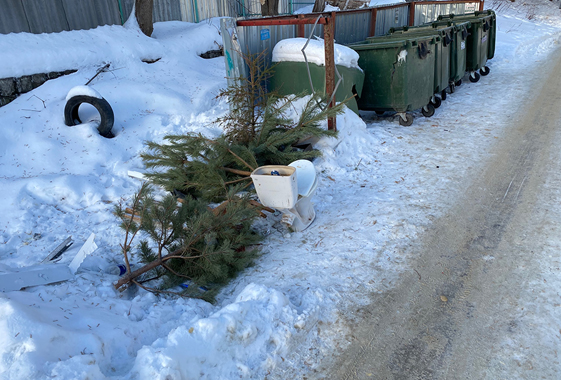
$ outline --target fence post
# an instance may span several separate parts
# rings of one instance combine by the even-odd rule
[[[480,0],[479,7],[479,11],[483,11],[484,9],[484,0]]]
[[[325,91],[328,98],[330,98],[334,92],[335,82],[335,72],[334,49],[335,16],[333,11],[330,17],[326,17],[326,23],[324,27],[324,41],[325,59],[326,81]],[[337,131],[336,124],[336,117],[328,118],[328,129]],[[335,95],[328,106],[332,108],[335,104]]]
[[[375,36],[376,26],[377,14],[377,10],[376,8],[372,8],[371,11],[371,19],[369,36]]]
[[[409,16],[408,25],[410,26],[414,26],[415,16],[415,7],[416,3],[414,1],[409,3]]]
[[[305,24],[299,24],[297,27],[297,37],[305,37]],[[304,19],[304,15],[303,14],[299,14],[298,17],[300,19]]]

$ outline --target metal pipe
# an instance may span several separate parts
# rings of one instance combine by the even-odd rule
[[[121,0],[118,0],[118,3],[120,15],[121,25],[124,25],[124,17],[123,13]]]
[[[261,19],[241,20],[237,20],[237,26],[263,26],[286,25],[299,25],[314,24],[315,20],[311,20],[307,18],[303,19],[276,19],[272,17],[269,17]],[[317,22],[320,24],[326,24],[325,18],[323,17]]]
[[[370,28],[369,37],[374,36],[375,36],[376,29],[377,13],[377,8],[372,8],[371,11],[371,19]]]
[[[332,98],[327,107],[333,107],[335,103],[334,89],[335,85],[335,69],[334,52],[335,12],[332,12],[324,28],[324,39],[325,59],[326,81],[326,86],[325,91],[327,96]],[[336,131],[336,117],[328,118],[328,129]]]
[[[297,37],[305,37],[305,25],[303,24],[299,24],[297,27]],[[299,18],[302,19],[303,19],[303,15],[299,15]],[[314,26],[315,28],[315,23]]]

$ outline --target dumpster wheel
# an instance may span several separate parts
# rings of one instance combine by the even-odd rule
[[[480,69],[480,74],[483,76],[487,76],[490,72],[490,68],[486,66],[484,66],[484,67]]]
[[[435,109],[440,107],[442,103],[442,99],[440,97],[433,95],[430,101],[430,103]]]
[[[433,104],[429,103],[424,107],[422,108],[421,113],[426,117],[432,117],[435,113],[435,106],[434,108]]]
[[[470,74],[469,77],[470,82],[475,83],[479,81],[480,77],[479,73],[475,72],[474,72]]]
[[[413,117],[411,114],[405,113],[398,113],[399,120],[399,124],[402,126],[411,126],[413,123],[414,118]]]
[[[447,94],[446,90],[442,90],[441,93],[441,98],[443,101],[446,100],[447,96]]]
[[[462,85],[462,81],[461,79],[455,82],[455,87],[460,87]]]
[[[450,92],[452,95],[455,91],[455,89],[456,85],[455,82],[451,81],[453,82],[450,82],[449,86],[450,90]]]

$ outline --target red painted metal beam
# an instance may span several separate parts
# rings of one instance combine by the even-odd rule
[[[286,25],[297,25],[314,24],[317,16],[313,19],[306,18],[304,19],[293,18],[287,19],[265,18],[256,19],[240,20],[237,21],[237,26],[263,26]],[[326,24],[325,18],[323,16],[318,22],[318,24]]]
[[[314,13],[298,15],[278,16],[241,20],[236,21],[238,26],[261,26],[284,25],[298,25],[313,24],[318,16],[323,16],[318,23],[321,24],[326,24],[324,17],[328,17],[334,12],[324,12],[322,13]],[[413,8],[410,3],[406,3],[400,4],[389,5],[372,8],[349,10],[335,12],[339,14],[356,13],[370,12],[381,10],[385,10],[405,7],[409,5],[409,12]],[[439,0],[437,1],[423,1],[422,4],[447,4],[470,3],[478,2],[478,0]],[[483,10],[483,0],[479,0],[481,10]]]
[[[484,9],[484,0],[481,0],[479,6],[479,11],[483,11]]]
[[[409,16],[408,25],[410,26],[414,26],[415,8],[416,3],[414,1],[409,3],[408,2],[409,8]],[[425,3],[424,1],[423,3]]]

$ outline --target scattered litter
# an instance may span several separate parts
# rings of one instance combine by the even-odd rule
[[[0,292],[7,292],[20,290],[24,288],[41,285],[45,285],[59,282],[66,281],[74,277],[74,275],[86,256],[96,250],[97,246],[94,242],[95,234],[92,233],[69,265],[49,263],[22,268],[14,272],[4,273],[0,274]]]
[[[79,267],[82,263],[86,256],[94,252],[98,248],[94,241],[95,237],[95,233],[92,233],[69,265],[69,267],[73,274],[77,271]]]
[[[143,180],[146,180],[146,178],[144,174],[136,171],[128,171],[127,173],[130,177],[139,179]]]
[[[50,261],[54,262],[60,260],[61,257],[64,252],[73,244],[72,237],[70,236],[52,251],[41,263],[45,263]]]

